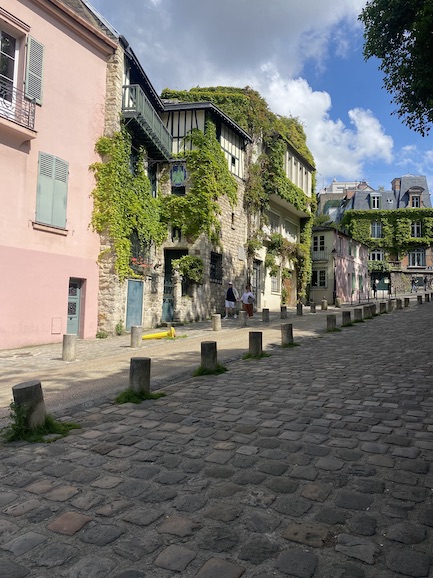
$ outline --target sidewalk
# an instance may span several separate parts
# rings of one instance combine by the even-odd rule
[[[328,311],[286,319],[296,327],[299,321],[299,348],[271,347],[273,330],[277,336],[280,319],[270,321],[268,349],[272,356],[257,360],[234,359],[224,375],[177,380],[164,389],[168,396],[138,405],[115,406],[109,401],[79,410],[71,417],[82,426],[68,437],[51,444],[0,444],[0,577],[5,578],[150,578],[349,578],[431,577],[433,544],[433,416],[433,362],[431,358],[433,303],[411,306],[332,333],[322,332]],[[217,334],[222,344],[237,335],[247,342],[247,330],[230,327]],[[216,333],[194,328],[204,333],[156,347],[199,341]],[[100,375],[111,358],[100,358]]]

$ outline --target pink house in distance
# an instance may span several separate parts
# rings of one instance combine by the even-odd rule
[[[79,3],[74,0],[3,0],[0,10],[0,265],[2,273],[0,291],[0,349],[60,341],[64,333],[74,333],[83,338],[94,337],[97,330],[99,236],[89,228],[93,206],[90,192],[94,187],[94,180],[88,166],[97,159],[94,146],[104,129],[107,62],[116,48],[116,42],[92,25],[76,8]]]

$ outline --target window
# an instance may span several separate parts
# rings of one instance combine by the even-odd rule
[[[420,248],[413,250],[408,253],[409,259],[409,266],[414,267],[424,267],[425,265],[425,249],[421,248]]]
[[[1,30],[0,31],[0,98],[3,100],[11,103],[15,81],[16,64],[18,44],[16,39],[12,36]]]
[[[222,255],[215,252],[211,252],[210,261],[210,282],[215,283],[222,284]]]
[[[68,188],[68,163],[52,155],[45,153],[39,153],[37,193],[36,222],[61,228],[66,228],[66,223],[67,190]]]
[[[382,223],[378,222],[379,221],[375,221],[371,223],[371,237],[376,238],[381,238],[382,236]]]
[[[312,273],[312,287],[326,287],[326,270],[322,269],[324,270],[313,270]]]
[[[380,196],[378,195],[371,195],[370,198],[371,205],[371,209],[380,209]]]
[[[412,222],[411,227],[411,236],[415,238],[420,238],[422,235],[422,229],[420,220],[415,222]]]
[[[279,233],[280,231],[280,216],[272,212],[268,213],[269,222],[269,226],[271,233]]]
[[[324,251],[325,249],[325,239],[323,235],[319,235],[321,236],[313,236],[313,252]]]
[[[293,242],[297,242],[298,240],[298,226],[290,221],[285,219],[284,223],[284,227],[286,235],[289,240]]]
[[[278,271],[276,275],[270,277],[271,281],[271,292],[273,292],[278,293],[280,290],[280,271],[278,267]]]
[[[372,250],[369,255],[369,260],[374,261],[380,261],[384,260],[384,253],[382,249],[374,249],[376,250]]]
[[[421,204],[419,195],[412,195],[411,198],[411,204],[412,208],[420,208]]]

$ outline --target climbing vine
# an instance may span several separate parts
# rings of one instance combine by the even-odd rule
[[[181,275],[183,279],[198,284],[203,284],[204,269],[204,265],[203,261],[200,257],[192,255],[185,255],[177,259],[173,259],[172,264],[173,268]]]
[[[196,128],[186,138],[193,146],[192,150],[187,150],[184,155],[191,184],[190,189],[183,196],[169,195],[162,198],[162,210],[164,222],[170,222],[173,227],[180,229],[189,241],[195,241],[203,232],[215,245],[219,244],[220,223],[218,218],[222,211],[218,201],[224,195],[228,198],[230,205],[234,207],[237,201],[237,184],[229,170],[225,156],[217,139],[215,126],[212,122],[207,121],[204,133]]]
[[[91,225],[96,232],[107,235],[114,252],[114,269],[121,281],[130,276],[137,276],[130,266],[132,254],[131,235],[136,234],[142,253],[147,252],[151,245],[159,245],[165,240],[167,232],[166,227],[161,221],[159,204],[158,200],[152,197],[150,183],[146,173],[144,162],[144,151],[140,150],[133,170],[131,170],[132,147],[130,134],[124,129],[110,137],[103,137],[98,140],[95,147],[102,160],[91,165],[90,170],[95,174],[96,186],[92,193],[94,204]]]

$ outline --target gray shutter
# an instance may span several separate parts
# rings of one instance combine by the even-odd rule
[[[65,228],[66,224],[67,184],[68,186],[68,163],[58,158],[55,158],[54,182],[53,193],[52,220],[52,225],[59,227]]]
[[[54,167],[55,157],[45,153],[39,153],[38,181],[37,192],[36,221],[45,224],[51,224],[54,186],[53,188]]]
[[[25,85],[25,96],[31,99],[35,99],[36,103],[42,104],[42,82],[43,70],[44,46],[33,38],[29,36],[28,40]]]

